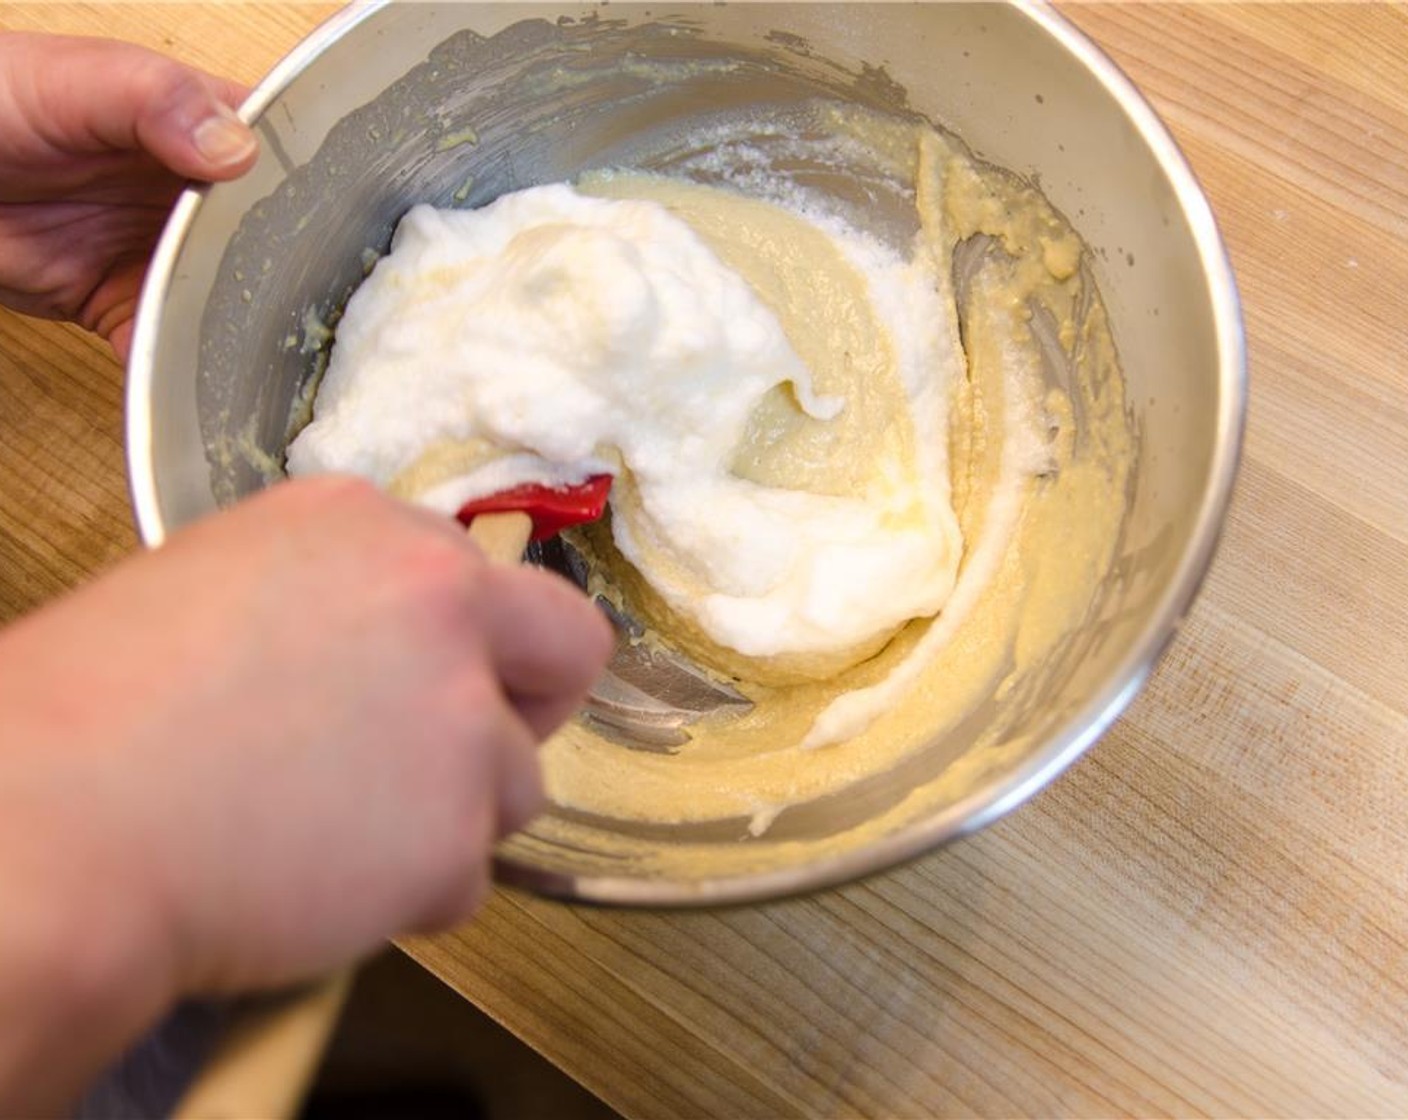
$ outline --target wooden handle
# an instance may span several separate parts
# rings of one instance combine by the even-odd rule
[[[353,974],[349,968],[310,987],[262,1001],[238,1015],[172,1113],[175,1120],[292,1120],[306,1095],[351,986]]]
[[[486,555],[491,561],[502,564],[516,564],[520,561],[531,536],[533,524],[528,514],[517,511],[480,514],[475,517],[468,529],[468,536]]]

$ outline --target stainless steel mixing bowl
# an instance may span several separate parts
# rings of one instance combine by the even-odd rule
[[[255,92],[243,111],[262,136],[260,162],[244,180],[186,194],[176,206],[144,291],[129,375],[128,453],[137,523],[147,544],[264,484],[282,456],[291,407],[312,376],[327,338],[324,322],[363,276],[367,254],[385,248],[395,221],[413,202],[477,205],[509,189],[566,178],[646,149],[677,125],[733,104],[831,94],[889,110],[920,113],[958,133],[981,157],[1035,180],[1085,239],[1121,355],[1138,458],[1119,552],[1079,650],[1009,728],[1003,745],[941,799],[908,818],[893,811],[907,792],[964,759],[964,743],[939,739],[865,788],[784,814],[762,842],[749,838],[742,823],[635,830],[639,847],[657,858],[625,859],[580,840],[568,844],[529,835],[503,851],[502,877],[568,898],[659,905],[756,899],[836,882],[891,865],[991,821],[1040,789],[1090,745],[1134,696],[1189,605],[1212,553],[1236,470],[1245,397],[1243,341],[1234,282],[1207,202],[1164,126],[1117,68],[1059,15],[1041,6],[985,4],[523,4],[379,5],[348,10],[301,44]],[[671,84],[660,67],[694,59],[697,80]],[[724,853],[722,860],[671,860],[673,850]],[[606,80],[592,66],[605,57],[628,62]],[[634,827],[594,821],[598,836]],[[886,829],[862,827],[886,812]]]

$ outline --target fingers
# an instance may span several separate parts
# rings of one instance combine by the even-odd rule
[[[501,751],[496,756],[497,818],[494,840],[500,839],[521,829],[545,808],[546,799],[535,744],[520,726],[517,734],[508,736]],[[512,714],[506,713],[507,718],[517,723]]]
[[[481,574],[484,586],[480,607],[490,655],[509,700],[538,737],[545,738],[574,712],[604,667],[615,639],[605,617],[574,587],[556,575],[531,568],[487,566]]]
[[[255,160],[258,145],[252,132],[237,118],[234,108],[243,89],[234,83],[208,75],[142,47],[108,40],[29,36],[11,43],[10,66],[24,68],[25,83],[15,86],[19,110],[54,152],[91,154],[145,150],[178,176],[203,180],[229,179],[246,171]]]
[[[461,794],[466,799],[446,850],[440,852],[449,862],[439,888],[428,895],[413,920],[413,932],[430,933],[470,919],[488,897],[491,881],[491,858],[494,843],[526,826],[546,805],[534,738],[522,723],[496,696],[493,701],[480,701],[473,738],[481,747],[492,742],[496,748],[489,753],[487,779],[477,790],[475,781],[464,782]]]
[[[413,616],[438,622],[417,631],[423,643],[451,642],[454,658],[469,656],[467,686],[477,690],[485,677],[491,678],[495,701],[528,746],[518,754],[532,756],[533,741],[545,738],[575,711],[611,653],[614,637],[609,623],[579,590],[557,575],[530,568],[488,564],[454,519],[392,499],[364,480],[348,476],[324,475],[284,482],[243,504],[248,512],[273,502],[286,506],[286,518],[358,565],[353,580],[361,593],[392,581],[397,613],[408,622]],[[536,773],[523,760],[507,777],[508,831],[521,825],[540,804]],[[477,693],[466,701],[481,708],[489,702]]]
[[[579,707],[592,683],[597,679],[612,651],[615,636],[609,623],[578,589],[554,573],[518,565],[482,563],[482,555],[456,520],[412,506],[403,506],[404,514],[439,534],[451,536],[481,559],[473,575],[475,623],[483,628],[485,646],[508,701],[538,739],[546,738]]]
[[[431,603],[441,618],[464,607],[464,620],[515,714],[539,740],[546,737],[577,709],[611,653],[615,637],[608,622],[577,588],[555,574],[520,566],[488,564],[455,519],[387,497],[365,481],[349,476],[323,475],[283,483],[275,489],[306,510],[303,519],[341,509],[337,519],[341,531],[357,530],[368,536],[344,539],[344,545],[353,554],[369,558],[376,550],[372,542],[441,540],[454,546],[452,552],[436,546],[437,563],[425,566],[448,597],[432,596]],[[421,564],[408,564],[405,553],[395,549],[393,561],[404,575]],[[399,526],[394,533],[385,520],[388,515]]]
[[[123,320],[106,335],[107,339],[118,361],[125,367],[130,357],[132,340],[135,327],[135,318],[130,317]]]

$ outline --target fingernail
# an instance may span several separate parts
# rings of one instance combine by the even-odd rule
[[[207,118],[196,127],[193,136],[194,142],[201,155],[214,166],[225,166],[240,162],[256,148],[257,143],[253,133],[234,116],[221,113]]]

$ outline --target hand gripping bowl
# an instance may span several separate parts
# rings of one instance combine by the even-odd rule
[[[347,10],[311,35],[258,88],[242,110],[262,138],[260,162],[244,180],[184,194],[160,244],[142,300],[129,376],[128,458],[138,525],[147,544],[263,485],[278,467],[300,392],[305,396],[328,338],[325,323],[363,276],[367,255],[385,249],[396,220],[415,202],[477,206],[510,189],[559,180],[647,152],[673,129],[721,106],[785,102],[817,93],[922,115],[958,134],[980,157],[1036,182],[1082,236],[1121,357],[1135,457],[1121,537],[1094,609],[1042,686],[1007,706],[1001,740],[979,752],[960,734],[936,735],[899,765],[838,795],[789,807],[760,840],[741,821],[647,827],[609,820],[576,821],[571,836],[535,825],[500,851],[500,878],[563,898],[622,904],[675,905],[756,900],[838,882],[892,865],[994,820],[1052,780],[1098,737],[1138,691],[1189,605],[1213,551],[1236,469],[1245,399],[1243,340],[1234,282],[1207,202],[1167,131],[1121,73],[1057,13],[1027,4],[524,4],[378,5]],[[939,797],[908,796],[946,774]],[[630,834],[632,857],[603,841]]]

